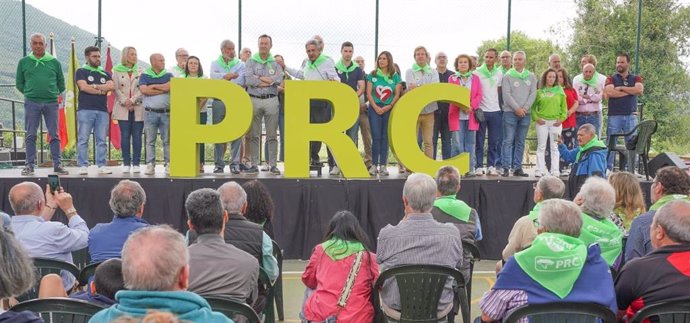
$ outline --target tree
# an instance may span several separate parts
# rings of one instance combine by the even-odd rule
[[[548,59],[550,55],[555,53],[563,56],[563,51],[555,44],[549,40],[536,39],[528,37],[524,32],[514,30],[511,34],[511,52],[524,51],[527,56],[526,68],[534,73],[538,80],[542,72],[548,68]],[[506,36],[496,40],[488,40],[483,42],[477,49],[477,53],[482,57],[486,50],[490,48],[495,48],[500,52],[506,48]]]

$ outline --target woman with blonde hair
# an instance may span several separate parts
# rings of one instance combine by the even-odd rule
[[[614,211],[610,219],[620,227],[624,231],[624,235],[627,236],[633,219],[646,211],[645,204],[641,188],[639,182],[634,174],[627,172],[615,172],[610,175],[608,179],[609,183],[614,187],[616,194],[616,201]]]
[[[144,108],[142,104],[143,96],[138,86],[140,76],[143,72],[143,68],[138,65],[137,50],[133,47],[127,45],[122,51],[121,63],[114,67],[112,76],[115,86],[115,99],[112,118],[118,121],[121,135],[121,139],[123,164],[123,173],[133,172],[138,174],[140,166],[142,143],[142,134],[144,126]]]

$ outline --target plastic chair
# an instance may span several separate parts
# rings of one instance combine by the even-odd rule
[[[211,307],[213,311],[219,312],[236,321],[238,321],[234,318],[237,314],[243,317],[250,323],[261,323],[261,321],[257,314],[254,311],[251,306],[241,302],[227,298],[215,297],[204,297]]]
[[[529,317],[529,323],[578,323],[591,322],[616,323],[616,316],[609,308],[600,304],[592,303],[564,302],[554,302],[550,303],[525,305],[517,308],[510,312],[503,320],[504,323],[515,323],[525,317]]]
[[[476,245],[463,241],[462,244],[465,255],[468,251],[471,255],[470,262],[470,275],[469,280],[465,283],[465,287],[468,298],[472,298],[472,279],[473,275],[474,263],[480,261],[480,254],[479,250]],[[468,307],[468,314],[471,318],[471,307]]]
[[[96,262],[98,263],[93,263],[88,265],[81,269],[79,273],[78,278],[79,286],[84,286],[88,284],[89,279],[93,276],[94,276],[96,269],[102,262]]]
[[[657,321],[654,322],[667,323],[673,323],[690,322],[690,299],[686,300],[663,302],[649,305],[643,308],[632,317],[630,321],[632,323],[642,323],[646,318],[656,317]]]
[[[40,280],[44,276],[50,274],[56,274],[60,275],[61,270],[67,271],[76,277],[79,275],[79,269],[73,264],[57,260],[41,258],[33,258],[33,263],[36,270],[36,280],[32,288],[23,294],[17,297],[18,302],[36,299],[38,296]]]
[[[265,316],[264,323],[274,323],[275,321],[274,301],[275,295],[275,289],[268,275],[264,269],[260,267],[259,284],[263,286],[268,292],[265,307],[263,311],[263,315]]]
[[[623,169],[626,159],[628,166],[628,170],[633,173],[634,167],[635,156],[640,156],[642,160],[642,163],[647,180],[649,180],[649,172],[648,168],[649,152],[651,145],[651,138],[657,129],[657,122],[654,120],[646,120],[641,122],[628,133],[618,134],[611,134],[607,143],[608,153],[607,158],[610,154],[618,152],[619,158],[619,169]],[[637,133],[637,142],[634,149],[629,150],[625,144],[619,146],[618,142],[619,138],[623,138],[634,134]]]
[[[284,320],[284,313],[283,290],[283,284],[282,273],[283,261],[282,250],[276,241],[272,241],[273,249],[273,255],[277,260],[278,265],[279,269],[279,275],[277,279],[274,284],[274,288],[275,292],[274,294],[275,298],[276,312],[277,310],[279,320],[282,321]]]
[[[36,313],[46,322],[59,323],[57,322],[87,323],[92,316],[105,308],[82,300],[66,298],[48,298],[46,299],[36,299],[23,302],[18,304],[11,308],[11,311],[28,311]]]
[[[90,264],[91,264],[91,259],[88,247],[81,249],[72,252],[73,262],[74,265],[81,270],[82,269]]]
[[[455,279],[454,288],[460,299],[460,311],[464,323],[470,323],[468,298],[462,273],[456,269],[438,265],[404,265],[389,269],[381,273],[374,286],[374,305],[376,309],[380,308],[379,299],[379,290],[387,279],[395,278],[400,293],[401,315],[399,322],[419,322],[438,323],[438,303],[446,283],[449,278]]]

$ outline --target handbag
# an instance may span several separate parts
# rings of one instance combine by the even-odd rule
[[[483,110],[479,109],[475,109],[477,110],[474,110],[474,115],[477,122],[480,123],[485,122],[485,118]]]

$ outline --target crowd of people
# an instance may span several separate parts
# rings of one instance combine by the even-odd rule
[[[253,117],[249,132],[243,137],[227,144],[214,144],[214,173],[225,173],[226,146],[230,145],[229,172],[259,173],[261,149],[265,149],[266,164],[261,169],[276,175],[282,173],[276,163],[284,157],[284,80],[293,79],[343,82],[353,89],[359,98],[359,117],[346,134],[358,145],[360,132],[364,148],[364,162],[371,175],[388,175],[388,123],[391,111],[401,96],[417,87],[437,83],[451,83],[470,90],[470,103],[468,107],[442,102],[431,102],[422,108],[417,123],[420,147],[428,158],[435,159],[439,136],[443,160],[461,153],[470,153],[470,172],[462,175],[527,176],[523,168],[525,143],[530,124],[534,121],[537,137],[537,160],[535,176],[563,174],[569,164],[581,162],[579,168],[571,170],[576,176],[600,174],[613,168],[613,155],[606,161],[606,146],[601,140],[603,101],[608,100],[606,136],[630,132],[637,123],[637,97],[643,93],[643,79],[629,71],[630,57],[624,53],[618,54],[615,73],[609,76],[597,73],[597,58],[590,54],[582,57],[579,74],[572,79],[562,66],[560,55],[554,54],[549,57],[549,68],[539,76],[526,68],[527,54],[522,51],[511,52],[488,49],[483,55],[483,62],[478,67],[477,58],[464,54],[458,55],[448,68],[449,57],[441,51],[435,55],[435,70],[431,66],[431,55],[423,45],[413,50],[415,63],[403,73],[388,51],[379,52],[372,71],[366,72],[364,59],[360,56],[354,57],[354,44],[345,41],[340,47],[341,57],[338,61],[324,54],[324,41],[318,34],[305,43],[306,57],[299,68],[287,67],[282,56],[272,54],[273,39],[265,34],[258,37],[258,52],[253,54],[249,48],[242,49],[238,58],[234,42],[226,39],[220,43],[220,56],[212,62],[208,75],[204,74],[201,61],[182,47],[175,52],[176,64],[166,70],[165,57],[159,53],[151,54],[149,69],[139,66],[136,48],[128,47],[123,49],[120,63],[113,68],[112,75],[101,68],[101,54],[97,47],[89,46],[84,51],[86,63],[74,73],[78,91],[78,132],[77,155],[80,176],[88,174],[88,142],[91,131],[95,139],[95,159],[99,174],[111,174],[111,170],[105,166],[107,129],[111,118],[117,120],[121,131],[123,173],[140,172],[142,131],[146,138],[145,175],[155,174],[157,135],[162,139],[163,163],[168,173],[170,125],[170,80],[176,77],[226,80],[244,88],[252,101]],[[35,164],[36,131],[43,115],[48,130],[54,171],[59,174],[68,173],[61,165],[59,137],[57,133],[57,98],[65,89],[60,63],[45,51],[46,44],[44,35],[34,33],[31,37],[32,53],[18,62],[15,86],[25,95],[27,156],[22,175],[33,175]],[[332,118],[332,108],[328,101],[310,100],[310,123],[324,123]],[[210,122],[216,124],[225,118],[225,102],[212,100]],[[312,142],[310,148],[311,166],[321,167],[320,153],[322,142]],[[202,124],[209,122],[207,99],[199,99],[197,106]],[[331,176],[340,174],[340,170],[328,149],[328,165]],[[111,92],[115,100],[112,116],[108,114],[107,97]],[[201,173],[205,162],[203,145],[200,150]],[[579,140],[584,126],[590,140]],[[260,147],[264,128],[266,137],[265,147]],[[404,165],[399,164],[401,174],[406,172]]]
[[[188,230],[185,235],[166,225],[151,225],[142,217],[147,195],[137,182],[123,179],[112,189],[109,204],[114,215],[111,222],[95,224],[90,230],[75,208],[72,196],[61,188],[54,192],[29,181],[14,185],[8,195],[14,215],[0,229],[0,298],[19,296],[34,284],[34,273],[29,256],[72,262],[72,251],[88,247],[92,262],[100,262],[92,281],[82,290],[70,273],[45,275],[40,281],[39,298],[64,297],[85,300],[107,308],[95,315],[90,322],[106,322],[144,317],[152,310],[170,312],[181,319],[196,322],[231,322],[230,318],[212,310],[204,297],[224,297],[248,304],[259,314],[266,306],[267,291],[258,278],[262,269],[272,281],[280,275],[272,248],[273,230],[272,223],[273,203],[266,187],[255,179],[242,185],[229,180],[217,189],[201,188],[188,195],[185,202]],[[659,169],[651,186],[651,206],[647,211],[636,175],[618,171],[607,178],[588,177],[573,201],[562,199],[567,188],[561,179],[551,175],[542,176],[534,185],[534,208],[515,222],[496,270],[497,281],[479,302],[482,322],[498,321],[520,305],[559,301],[599,303],[627,320],[647,304],[687,298],[690,278],[686,263],[690,260],[690,174],[675,165]],[[471,281],[470,254],[463,245],[475,245],[483,238],[479,213],[457,197],[461,189],[461,174],[453,166],[440,167],[435,178],[418,172],[407,177],[401,194],[405,213],[398,224],[388,224],[379,231],[375,249],[353,212],[340,210],[331,218],[321,243],[315,246],[301,278],[306,288],[300,316],[304,322],[372,322],[377,309],[371,303],[374,283],[381,272],[398,266],[414,264],[437,265],[458,269],[465,282]],[[395,278],[385,281],[380,290],[382,313],[394,319],[401,316],[402,304]],[[440,296],[437,310],[440,321],[459,314],[457,283],[449,278]],[[0,312],[0,322],[7,318],[29,322],[33,313]],[[67,215],[67,224],[51,220],[58,207]]]

